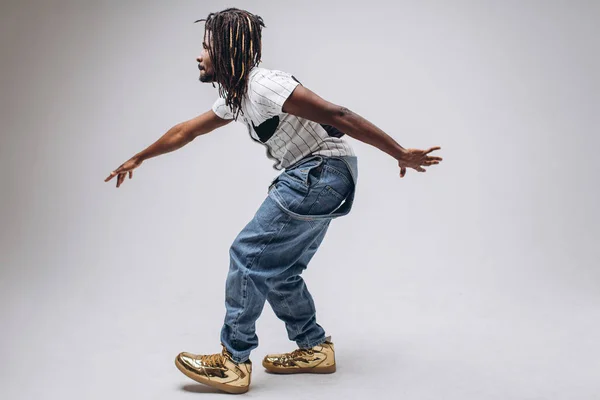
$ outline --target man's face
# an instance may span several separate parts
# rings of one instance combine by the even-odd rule
[[[200,55],[196,60],[198,62],[198,66],[200,73],[199,80],[202,82],[213,82],[215,79],[215,74],[213,65],[208,51],[208,47],[213,45],[211,32],[207,30],[204,36],[204,40],[202,44],[203,49]]]

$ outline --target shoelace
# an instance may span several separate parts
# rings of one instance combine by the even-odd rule
[[[200,361],[205,365],[211,367],[224,367],[224,364],[223,355],[218,353],[216,354],[208,355],[204,355],[200,356]]]
[[[288,354],[284,355],[284,358],[288,359],[292,359],[300,356],[308,354],[311,355],[313,354],[313,350],[311,349],[303,349],[299,348],[295,350]]]

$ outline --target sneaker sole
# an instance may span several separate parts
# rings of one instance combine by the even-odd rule
[[[310,373],[325,374],[334,373],[336,370],[336,365],[334,364],[330,366],[326,367],[313,367],[295,368],[281,367],[277,367],[267,364],[264,361],[262,364],[265,369],[270,372],[278,374],[285,374],[306,373]]]
[[[185,375],[195,381],[218,389],[232,394],[239,394],[247,392],[249,390],[249,386],[243,387],[237,387],[213,381],[208,378],[201,375],[197,375],[190,371],[182,365],[176,357],[175,362],[176,367]]]

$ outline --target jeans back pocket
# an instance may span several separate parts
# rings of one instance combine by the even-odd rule
[[[324,161],[322,156],[313,156],[315,157],[310,157],[305,161],[301,162],[290,169],[286,169],[283,173],[288,177],[302,185],[303,187],[308,188],[318,180],[322,167]]]

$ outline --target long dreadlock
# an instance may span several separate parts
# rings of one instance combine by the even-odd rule
[[[210,13],[207,18],[194,21],[196,22],[205,21],[204,39],[206,40],[207,31],[211,32],[213,44],[208,50],[215,72],[215,79],[218,83],[220,96],[225,98],[226,105],[230,107],[236,120],[241,109],[241,102],[247,91],[247,79],[249,70],[261,63],[261,30],[265,25],[262,18],[247,11],[234,8],[229,8],[222,11]]]

